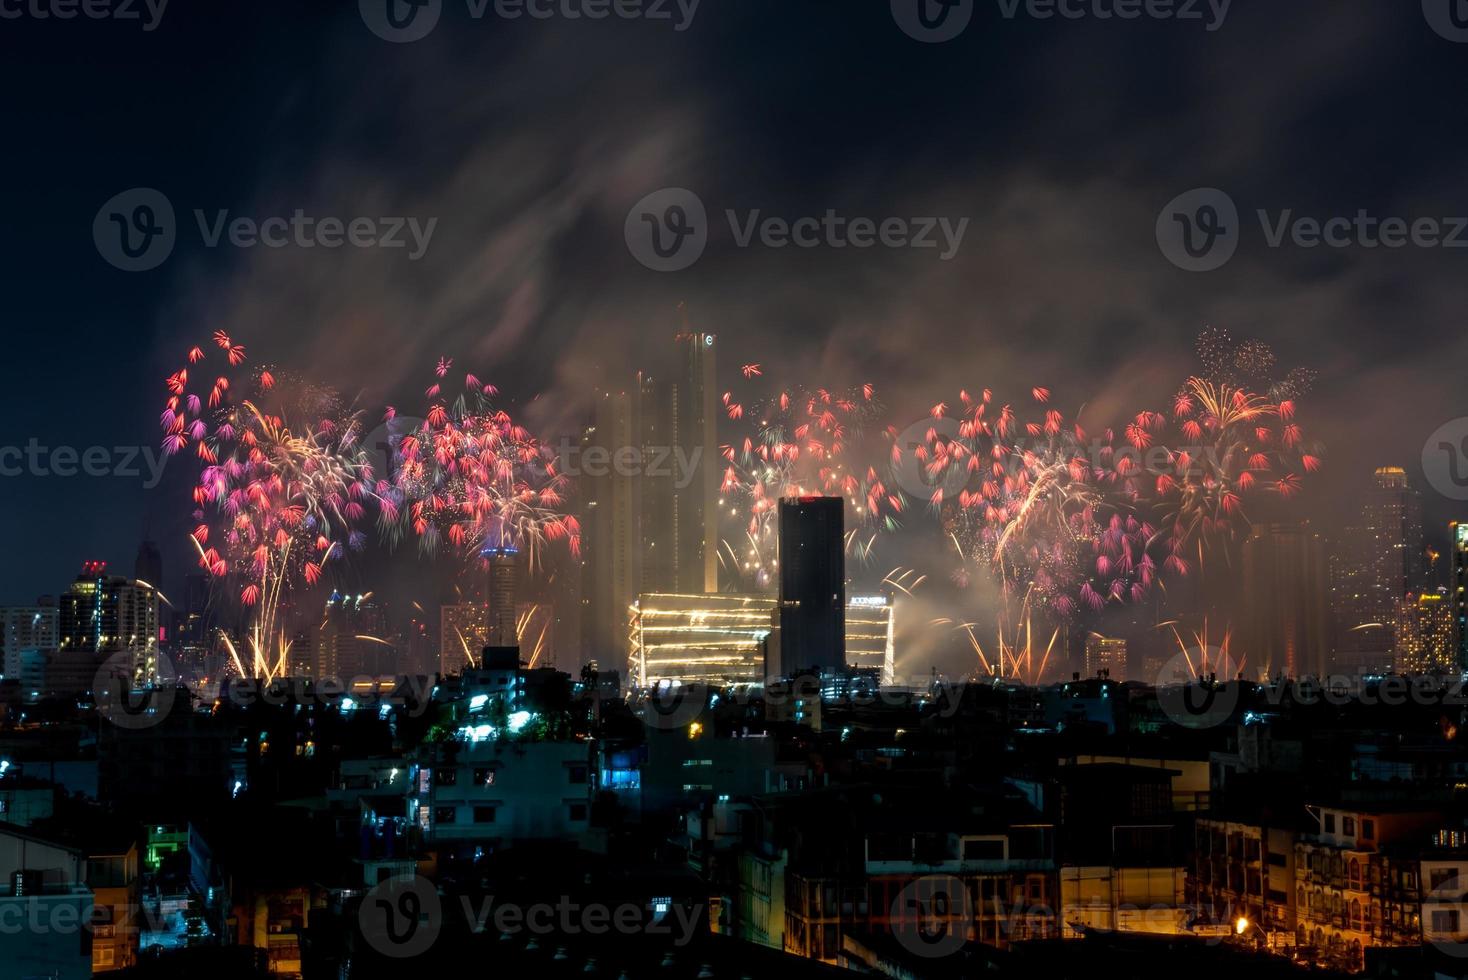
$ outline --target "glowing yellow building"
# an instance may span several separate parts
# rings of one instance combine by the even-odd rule
[[[663,681],[685,683],[700,682],[734,684],[764,682],[764,647],[773,629],[777,602],[774,596],[725,593],[705,594],[643,594],[630,609],[629,676],[634,686],[647,687]],[[883,684],[893,681],[894,635],[894,603],[890,597],[878,594],[849,594],[846,614],[847,666],[880,669]]]

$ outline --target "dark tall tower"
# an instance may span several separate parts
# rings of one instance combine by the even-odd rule
[[[779,646],[781,671],[788,674],[809,668],[841,668],[845,666],[844,499],[839,497],[805,497],[781,500],[779,507]]]
[[[162,558],[158,545],[153,540],[144,540],[140,544],[135,560],[134,578],[150,584],[156,589],[162,589]]]
[[[1323,544],[1307,523],[1295,524],[1255,524],[1242,550],[1244,624],[1241,629],[1242,653],[1249,671],[1298,677],[1325,674],[1327,649],[1325,564]]]

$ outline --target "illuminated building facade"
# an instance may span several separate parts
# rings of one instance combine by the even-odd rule
[[[882,685],[892,685],[895,679],[894,658],[894,603],[890,595],[878,594],[852,594],[848,596],[845,615],[846,664],[855,669],[877,669]]]
[[[506,647],[515,646],[517,642],[517,619],[520,576],[519,552],[514,547],[487,547],[480,553],[487,565],[487,588],[489,644]]]
[[[763,680],[764,645],[771,631],[775,602],[774,597],[716,593],[708,594],[644,594],[631,608],[630,637],[632,683],[644,687],[663,681],[691,682],[756,683]]]
[[[1456,672],[1458,668],[1454,645],[1454,607],[1445,590],[1408,595],[1399,601],[1394,619],[1396,652],[1393,670],[1405,674],[1434,674]]]
[[[158,595],[151,586],[107,574],[105,562],[89,561],[67,591],[60,597],[58,617],[59,637],[58,654],[67,659],[85,655],[94,660],[93,671],[107,656],[124,651],[130,652],[133,683],[149,683],[157,676],[158,628]]]
[[[1450,527],[1453,550],[1453,566],[1451,592],[1455,636],[1454,637],[1457,665],[1460,670],[1468,671],[1468,522],[1453,522]]]
[[[644,594],[632,607],[630,614],[631,682],[641,688],[662,682],[756,684],[766,680],[764,650],[772,635],[779,603],[774,596],[716,593],[704,595]],[[886,594],[853,594],[848,601],[845,618],[847,658],[850,668],[878,670],[882,684],[893,683],[894,672],[895,603]]]
[[[1422,587],[1424,546],[1420,492],[1411,486],[1404,470],[1399,467],[1381,467],[1374,472],[1373,486],[1362,502],[1359,521],[1348,528],[1333,550],[1330,589],[1335,670],[1346,673],[1376,672],[1388,667],[1394,647],[1393,632],[1397,604],[1404,596]]]
[[[1128,647],[1126,639],[1103,636],[1093,632],[1086,637],[1085,652],[1085,668],[1088,676],[1093,677],[1104,671],[1110,677],[1117,680],[1126,679]]]

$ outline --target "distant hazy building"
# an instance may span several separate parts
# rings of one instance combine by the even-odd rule
[[[1359,520],[1348,527],[1332,548],[1330,592],[1334,670],[1345,673],[1380,671],[1389,665],[1395,645],[1393,636],[1396,608],[1402,597],[1423,587],[1424,544],[1420,493],[1410,485],[1404,469],[1384,466],[1374,471],[1373,486],[1362,502]]]
[[[642,593],[700,595],[718,591],[719,514],[718,507],[716,337],[692,330],[685,323],[675,337],[670,358],[660,358],[655,370],[639,371],[631,388],[598,392],[592,422],[583,432],[577,466],[582,501],[581,630],[585,656],[605,664],[625,664],[631,656],[627,631],[628,609]]]
[[[685,326],[675,339],[678,365],[672,380],[670,426],[672,458],[690,465],[692,471],[661,479],[672,483],[674,508],[673,519],[677,588],[718,591],[718,515],[717,418],[716,337],[711,334],[692,331]]]
[[[1094,677],[1104,671],[1110,677],[1116,680],[1125,680],[1127,668],[1128,643],[1126,639],[1104,636],[1098,633],[1093,632],[1087,635],[1085,646],[1085,669],[1088,677]]]
[[[1454,606],[1445,590],[1407,595],[1399,601],[1394,619],[1396,651],[1394,669],[1399,673],[1420,674],[1455,673],[1458,669],[1454,641]]]
[[[482,603],[461,603],[441,606],[439,657],[439,673],[445,675],[460,673],[466,666],[477,662],[483,648],[489,644],[490,633],[488,607]]]
[[[781,499],[779,506],[779,586],[780,672],[813,668],[841,668],[845,666],[845,638],[844,497],[808,497]]]
[[[23,666],[27,659],[44,662],[44,658],[57,650],[59,643],[59,611],[55,604],[39,605],[0,607],[0,649],[3,653],[3,676],[8,679],[20,678],[23,674]]]
[[[629,608],[641,591],[641,481],[642,447],[638,435],[640,390],[597,393],[592,424],[582,433],[579,486],[582,509],[583,550],[581,596],[583,613],[581,631],[587,655],[603,663],[624,665],[630,653],[627,624]]]
[[[1244,614],[1238,633],[1243,647],[1239,651],[1253,672],[1275,675],[1282,671],[1289,676],[1323,675],[1327,672],[1326,573],[1323,544],[1308,524],[1271,523],[1254,525],[1242,550],[1242,607]]]

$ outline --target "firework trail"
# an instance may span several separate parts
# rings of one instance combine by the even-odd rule
[[[719,557],[726,570],[751,581],[759,588],[769,588],[775,572],[776,518],[780,498],[810,495],[839,496],[848,500],[847,552],[861,561],[869,560],[878,532],[895,530],[906,505],[904,495],[880,476],[877,467],[856,462],[861,440],[883,411],[871,384],[848,390],[787,388],[768,395],[740,398],[732,391],[723,394],[722,409],[729,421],[742,425],[745,434],[720,449],[725,467],[720,489],[722,506],[740,518],[738,545],[725,538]],[[757,363],[742,367],[746,381],[764,374]]]
[[[553,541],[564,544],[574,556],[580,553],[580,524],[574,516],[564,513],[568,482],[553,451],[492,401],[499,391],[471,374],[464,375],[462,392],[450,400],[443,387],[453,361],[441,358],[435,370],[437,379],[426,389],[427,407],[422,420],[393,440],[393,477],[379,514],[384,535],[395,542],[410,531],[424,553],[436,554],[445,542],[460,555],[475,561],[487,549],[509,549],[527,552],[532,570],[540,563],[542,548]]]
[[[238,601],[250,613],[246,659],[226,636],[233,665],[242,676],[276,677],[283,672],[288,648],[278,613],[283,597],[297,588],[318,584],[331,563],[365,546],[366,536],[358,529],[377,494],[372,469],[360,447],[360,418],[343,408],[335,392],[265,370],[245,371],[246,350],[220,330],[212,338],[224,363],[216,373],[204,366],[211,356],[199,345],[187,352],[187,364],[166,378],[168,396],[160,418],[166,455],[192,451],[203,467],[193,493],[195,526],[191,536],[201,566],[215,579],[238,583]]]

